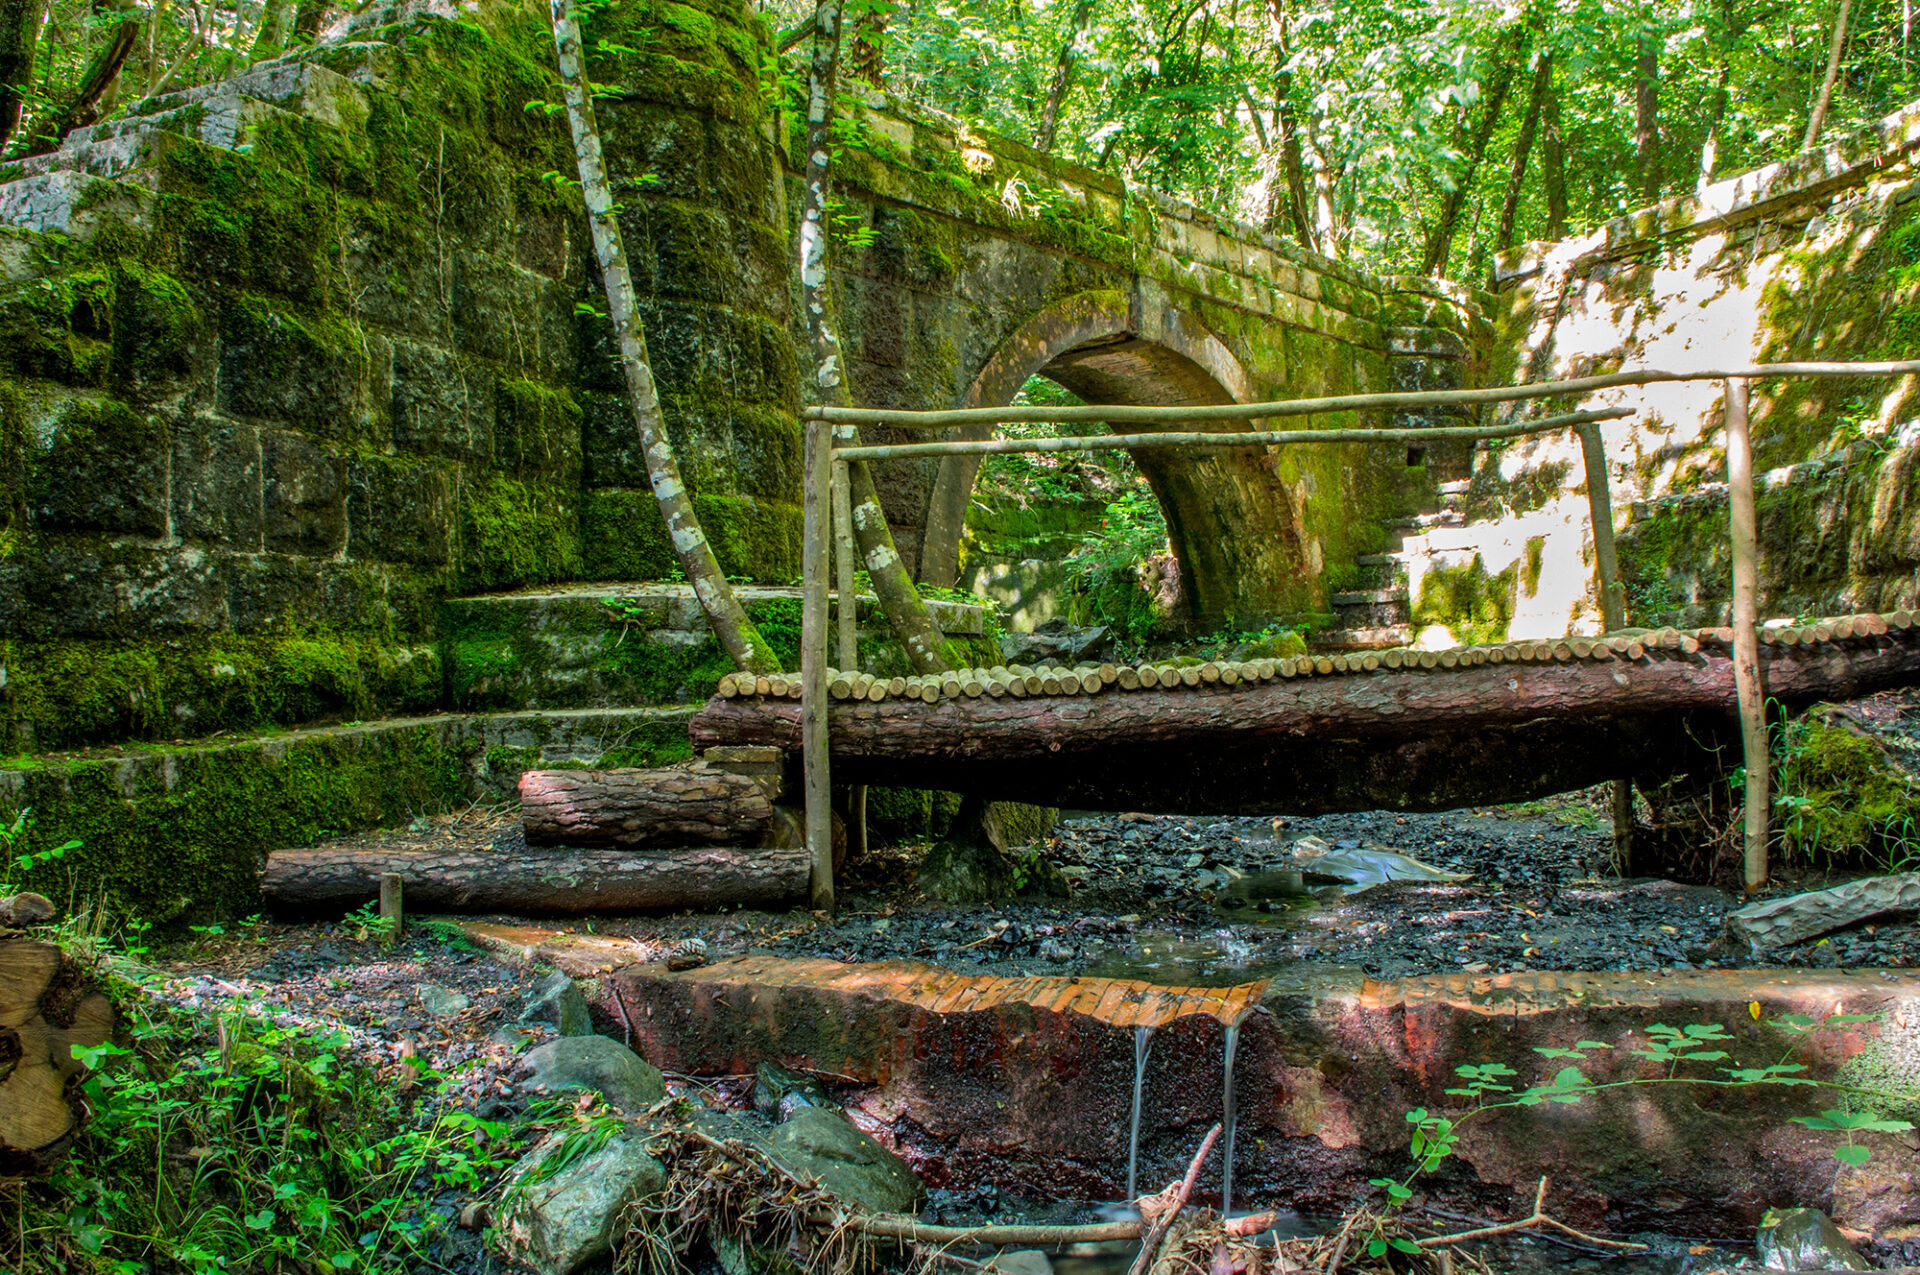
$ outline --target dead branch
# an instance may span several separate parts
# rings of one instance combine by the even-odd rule
[[[1533,1212],[1526,1218],[1513,1222],[1488,1226],[1452,1234],[1428,1237],[1415,1241],[1423,1249],[1438,1248],[1540,1227],[1556,1230],[1583,1243],[1618,1251],[1643,1251],[1647,1246],[1638,1243],[1612,1240],[1590,1235],[1552,1217],[1545,1212],[1544,1203],[1550,1180],[1544,1176],[1539,1182]]]
[[[1000,1247],[1014,1246],[1045,1247],[1091,1242],[1106,1242],[1139,1238],[1145,1225],[1138,1221],[1074,1225],[991,1225],[960,1227],[933,1225],[896,1215],[855,1215],[847,1221],[851,1229],[870,1236],[905,1240],[923,1245],[973,1244]]]
[[[1142,1244],[1141,1250],[1130,1271],[1130,1275],[1144,1275],[1151,1269],[1164,1236],[1188,1201],[1202,1166],[1222,1131],[1222,1125],[1216,1122],[1205,1137],[1190,1164],[1171,1209],[1155,1219]]]

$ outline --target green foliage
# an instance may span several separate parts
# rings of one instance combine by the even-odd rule
[[[1910,862],[1920,851],[1920,797],[1907,770],[1892,759],[1878,741],[1832,714],[1810,713],[1780,725],[1775,732],[1776,776],[1774,803],[1779,816],[1779,833],[1788,856],[1810,864],[1829,866],[1878,861],[1892,871]]]
[[[347,1037],[278,1026],[256,1006],[235,1002],[214,1021],[147,997],[134,965],[116,960],[113,987],[127,1030],[121,1041],[74,1052],[92,1070],[83,1085],[91,1116],[73,1151],[45,1182],[14,1181],[1,1188],[10,1224],[0,1236],[0,1263],[22,1275],[131,1275],[146,1270],[206,1275],[224,1271],[405,1272],[424,1268],[426,1246],[449,1223],[431,1208],[441,1191],[483,1192],[513,1159],[521,1144],[502,1123],[479,1118],[455,1106],[462,1079],[410,1059],[398,1085],[352,1058]]]
[[[43,868],[64,858],[68,851],[80,848],[82,841],[70,839],[58,845],[35,849],[29,845],[27,834],[32,812],[29,806],[18,811],[10,823],[0,818],[0,897],[16,891],[15,879]]]

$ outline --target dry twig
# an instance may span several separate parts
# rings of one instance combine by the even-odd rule
[[[1556,1230],[1581,1242],[1616,1251],[1643,1251],[1647,1246],[1633,1242],[1612,1240],[1590,1235],[1552,1217],[1545,1212],[1544,1203],[1550,1180],[1544,1176],[1539,1182],[1533,1212],[1526,1218],[1513,1222],[1488,1226],[1454,1234],[1428,1237],[1415,1242],[1423,1249],[1430,1249],[1509,1234],[1537,1227],[1544,1227]]]
[[[1171,1208],[1155,1219],[1142,1244],[1141,1250],[1130,1271],[1130,1275],[1144,1275],[1151,1269],[1163,1238],[1190,1197],[1202,1166],[1223,1129],[1217,1122],[1208,1132],[1191,1162]]]

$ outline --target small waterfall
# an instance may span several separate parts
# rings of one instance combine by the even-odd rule
[[[1126,1198],[1130,1204],[1137,1196],[1137,1171],[1144,1081],[1153,1028],[1139,1024],[1134,1031],[1134,1082],[1132,1096],[1130,1138]]]
[[[1235,1136],[1237,1119],[1237,1108],[1235,1078],[1235,1061],[1239,1039],[1240,1025],[1236,1022],[1225,1025],[1224,1044],[1223,1120],[1221,1217],[1231,1216]]]

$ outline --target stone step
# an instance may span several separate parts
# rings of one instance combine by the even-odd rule
[[[1407,588],[1389,586],[1376,589],[1337,592],[1330,595],[1331,604],[1336,607],[1390,604],[1405,604],[1410,600]]]
[[[46,849],[76,838],[83,844],[47,869],[49,887],[73,870],[81,879],[110,882],[121,902],[158,921],[177,916],[240,916],[259,911],[259,868],[265,853],[357,829],[403,823],[418,815],[509,797],[525,769],[571,765],[660,765],[689,756],[687,726],[692,706],[423,716],[200,742],[38,755],[0,766],[0,808],[34,810],[29,849]]]
[[[1437,492],[1444,497],[1452,496],[1456,497],[1466,495],[1471,485],[1471,478],[1441,482],[1437,484]]]
[[[715,641],[691,585],[611,582],[450,599],[443,606],[443,630],[451,705],[460,709],[585,707],[627,704],[691,704],[704,701],[732,665]],[[766,637],[785,652],[790,667],[798,633],[800,592],[797,588],[747,585],[735,591]],[[990,666],[1000,659],[988,638],[985,607],[929,600],[928,611],[946,633],[972,647],[977,661]],[[907,673],[904,654],[894,645],[876,599],[865,594],[858,605],[862,652],[870,672]]]

